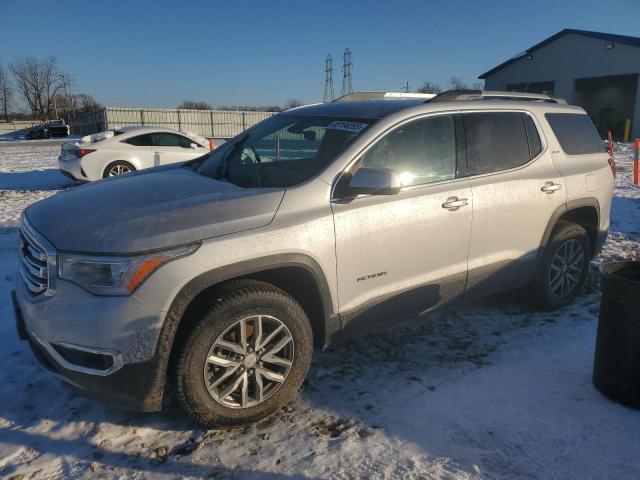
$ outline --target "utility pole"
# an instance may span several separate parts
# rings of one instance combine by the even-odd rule
[[[341,92],[341,96],[349,94],[353,92],[352,83],[352,71],[351,52],[349,48],[346,48],[343,54],[343,78]]]
[[[408,82],[408,80],[402,88],[402,91],[406,93],[409,93],[410,89],[410,87]]]
[[[325,60],[325,82],[323,98],[323,103],[332,102],[335,98],[333,87],[333,82],[332,75],[333,71],[332,64],[332,59],[330,54],[328,54]]]

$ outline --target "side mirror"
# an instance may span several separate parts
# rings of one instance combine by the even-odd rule
[[[352,175],[348,183],[343,190],[345,194],[350,195],[368,194],[371,195],[393,195],[399,193],[402,187],[399,175],[397,171],[389,168],[375,168],[361,167]]]
[[[198,145],[197,144],[192,142],[190,145],[191,148],[193,149],[197,149],[198,147]]]
[[[314,141],[316,138],[316,132],[312,130],[305,130],[302,132],[305,140],[310,141]]]

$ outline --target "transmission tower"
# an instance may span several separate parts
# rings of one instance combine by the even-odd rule
[[[410,87],[408,82],[408,80],[402,88],[402,91],[406,93],[409,93],[410,89]]]
[[[341,96],[352,93],[353,90],[352,85],[352,71],[351,52],[349,48],[346,48],[343,54],[343,78],[341,92]]]
[[[330,54],[328,54],[325,60],[325,84],[324,89],[323,102],[332,102],[335,98],[333,87],[333,82],[332,75],[333,71],[332,64],[332,59]]]

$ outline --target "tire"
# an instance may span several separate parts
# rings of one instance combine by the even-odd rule
[[[103,173],[103,178],[109,178],[107,177],[115,176],[126,173],[133,172],[137,169],[130,163],[122,160],[118,160],[108,164]],[[114,172],[118,170],[122,170],[119,174]]]
[[[313,351],[312,333],[309,321],[302,307],[291,297],[281,290],[265,282],[250,280],[239,280],[228,283],[216,297],[216,301],[195,323],[185,342],[179,346],[174,382],[178,399],[184,410],[204,426],[239,425],[250,423],[267,416],[294,398],[309,368]],[[222,339],[227,345],[242,338],[239,323],[244,321],[248,346],[243,356],[225,348],[216,347]],[[258,315],[262,324],[262,355],[259,350],[251,354],[251,346],[256,347]],[[284,381],[273,381],[258,372],[268,373],[264,368],[270,369],[270,377],[276,369]],[[292,340],[271,356],[267,352],[285,341],[288,334]],[[234,361],[232,365],[225,367],[207,360],[213,358],[217,361]],[[266,342],[278,326],[276,320],[286,328],[279,329],[274,340]],[[279,354],[279,362],[292,360],[289,367],[272,363]],[[242,383],[225,397],[224,392],[235,387],[238,382]],[[261,401],[258,395],[258,390],[264,393]],[[258,377],[261,383],[262,388],[258,388]],[[218,381],[223,382],[218,386],[214,386]]]
[[[534,284],[535,302],[544,309],[550,310],[559,308],[572,302],[583,288],[586,279],[591,258],[591,246],[587,232],[584,227],[572,222],[560,220],[554,228],[544,252]],[[567,262],[562,263],[562,257],[566,257]]]

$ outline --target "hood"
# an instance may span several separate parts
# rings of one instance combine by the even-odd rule
[[[247,189],[200,175],[187,168],[169,168],[108,179],[73,188],[36,203],[26,209],[25,214],[31,225],[59,250],[98,253],[132,253],[168,247],[241,231],[266,225],[272,221],[284,194],[284,189]]]

